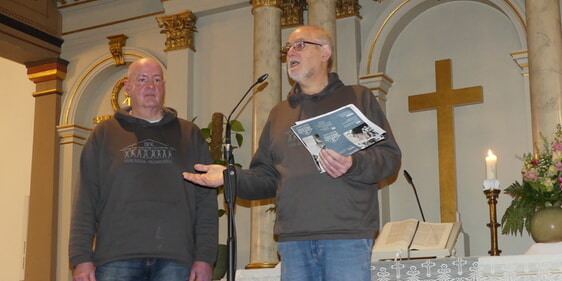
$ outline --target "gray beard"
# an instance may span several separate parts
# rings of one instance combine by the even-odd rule
[[[295,75],[293,74],[289,71],[288,73],[290,78],[296,82],[298,83],[299,81],[305,78],[310,78],[314,75],[314,71],[310,70],[300,75]]]

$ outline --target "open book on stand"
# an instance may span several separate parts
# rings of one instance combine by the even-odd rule
[[[321,149],[326,148],[333,150],[344,156],[348,156],[371,145],[384,139],[386,131],[381,128],[368,119],[355,105],[350,104],[327,113],[308,119],[299,121],[291,128],[310,153],[316,165],[320,172],[325,172],[318,160]]]
[[[431,223],[419,221],[415,219],[408,219],[406,220],[386,223],[375,242],[372,255],[372,260],[397,259],[424,258],[438,258],[451,256],[461,228],[461,222],[445,223]]]

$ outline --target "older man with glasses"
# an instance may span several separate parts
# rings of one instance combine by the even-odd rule
[[[398,173],[401,157],[401,152],[393,136],[390,126],[375,97],[365,86],[345,86],[336,73],[330,73],[333,47],[332,37],[326,30],[311,26],[304,26],[292,31],[282,52],[286,54],[287,71],[290,78],[296,82],[290,92],[287,99],[274,107],[263,130],[257,150],[248,169],[237,169],[238,197],[250,200],[276,198],[277,214],[275,233],[278,238],[278,249],[281,259],[281,281],[370,281],[371,250],[375,233],[379,228],[378,183]],[[292,132],[290,128],[295,122],[326,113],[349,104],[354,104],[374,123],[386,130],[386,139],[350,156],[343,156],[329,149],[321,149],[319,160],[326,172],[320,173],[308,151]],[[223,165],[196,165],[195,169],[203,173],[184,173],[184,178],[199,184],[215,187],[223,184]]]

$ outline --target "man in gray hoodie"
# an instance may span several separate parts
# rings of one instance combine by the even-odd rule
[[[143,58],[132,63],[129,68],[125,89],[131,100],[131,105],[116,112],[113,118],[97,124],[82,151],[80,169],[80,182],[73,208],[69,248],[69,255],[75,281],[137,280],[160,281],[210,281],[217,251],[218,224],[216,190],[200,186],[184,180],[180,174],[187,170],[193,171],[194,164],[203,162],[209,164],[213,162],[206,142],[198,127],[191,122],[178,118],[175,110],[163,106],[165,91],[165,79],[160,65],[155,59]]]
[[[345,86],[336,73],[328,73],[332,63],[332,36],[325,30],[317,27],[303,26],[292,32],[283,50],[286,54],[288,74],[295,83],[287,98],[272,109],[259,141],[259,145],[248,169],[237,169],[237,193],[240,198],[255,200],[276,198],[276,214],[275,233],[278,238],[278,249],[281,259],[281,281],[370,281],[371,251],[375,233],[379,228],[378,183],[396,174],[400,166],[401,152],[393,136],[390,126],[375,97],[368,88],[356,85]],[[354,104],[371,121],[386,131],[386,139],[348,156],[343,156],[330,149],[322,149],[318,160],[326,172],[321,174],[307,150],[289,128],[299,121],[332,111],[348,104]],[[214,187],[222,185],[224,165],[196,165],[195,169],[202,173],[184,172],[184,178],[198,184]]]

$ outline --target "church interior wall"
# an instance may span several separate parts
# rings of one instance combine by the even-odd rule
[[[387,111],[394,133],[403,152],[402,169],[407,170],[414,178],[425,214],[428,221],[436,222],[440,221],[437,137],[437,122],[435,110],[408,113],[408,96],[435,91],[435,60],[452,59],[453,89],[483,85],[483,103],[459,106],[454,108],[457,176],[457,195],[458,209],[466,236],[465,240],[469,247],[468,255],[484,256],[490,248],[489,229],[486,225],[489,221],[489,211],[486,199],[482,191],[482,183],[485,178],[485,157],[489,148],[498,156],[498,178],[503,189],[520,178],[521,162],[515,156],[532,151],[527,77],[523,77],[519,68],[509,54],[522,49],[514,24],[492,7],[473,1],[456,1],[438,5],[418,15],[402,30],[393,46],[387,61],[386,73],[395,81],[388,98]],[[412,217],[421,219],[418,208],[403,208],[416,205],[412,189],[402,176],[390,187],[391,207],[391,220],[400,220]],[[522,254],[533,242],[525,233],[523,237],[499,235],[499,246],[503,254]],[[507,195],[501,195],[498,201],[498,215],[500,219],[511,200]]]
[[[35,89],[34,84],[27,77],[25,66],[0,57],[0,83],[3,87],[3,101],[0,105],[0,126],[3,136],[0,140],[0,146],[2,150],[2,161],[0,161],[0,220],[3,231],[0,241],[0,262],[2,269],[0,273],[0,280],[23,280],[24,245],[27,227],[27,206],[30,188],[31,161],[32,149],[34,113],[34,99],[31,94]]]
[[[84,2],[79,5],[59,9],[63,16],[63,35],[71,31],[84,30],[97,26],[104,25],[115,28],[113,23],[127,21],[133,23],[139,22],[130,20],[148,14],[160,13],[164,10],[161,1],[131,0],[121,0],[119,1],[98,1]],[[150,26],[139,24],[139,28],[146,28],[150,29]],[[65,35],[65,41],[63,45],[68,43]]]
[[[360,55],[361,44],[359,35],[360,29],[360,20],[356,17],[348,17],[346,18],[338,19],[336,27],[337,39],[337,71],[342,81],[347,84],[358,84]],[[346,71],[339,72],[339,68]]]
[[[408,170],[413,177],[428,221],[439,221],[439,208],[436,111],[408,112],[407,96],[435,91],[435,60],[452,59],[453,89],[483,85],[484,103],[455,107],[455,133],[456,137],[458,202],[460,217],[463,224],[470,255],[486,256],[490,246],[488,205],[482,190],[485,167],[484,157],[490,147],[498,157],[498,176],[503,189],[520,177],[521,162],[515,156],[532,151],[528,82],[509,54],[524,49],[512,22],[484,1],[451,1],[434,7],[418,15],[397,34],[386,62],[386,74],[394,80],[386,105],[388,117],[403,153],[402,169]],[[235,8],[201,15],[196,23],[194,63],[194,96],[191,104],[184,105],[200,127],[206,126],[213,112],[229,113],[253,81],[253,19],[248,3]],[[4,103],[2,129],[18,137],[2,139],[7,161],[2,161],[0,180],[0,221],[13,230],[0,244],[0,249],[7,249],[0,257],[7,270],[0,271],[0,280],[23,280],[20,262],[23,258],[25,198],[29,191],[29,182],[33,117],[33,83],[27,79],[24,66],[0,59],[0,84],[8,86],[7,81],[16,82],[7,91],[13,93],[9,102]],[[106,36],[120,34],[128,35],[125,50],[139,50],[158,59],[167,66],[168,54],[164,50],[165,35],[161,34],[154,15],[83,31],[65,34],[61,57],[69,61],[67,77],[64,82],[63,110],[69,94],[96,61],[110,55]],[[91,128],[93,117],[112,113],[108,98],[115,81],[124,74],[126,67],[121,66],[103,73],[86,89],[73,124]],[[362,52],[357,59],[364,63],[376,24],[391,1],[360,0],[362,17],[357,23],[360,27],[356,39]],[[391,219],[420,218],[411,188],[402,176],[389,187],[391,203]],[[90,25],[113,21],[118,13],[104,9],[96,11],[86,4],[83,12],[94,13],[84,17],[79,8],[74,17],[63,17],[64,32],[75,31]],[[241,202],[237,208],[238,268],[242,268],[249,262],[250,218],[247,202]],[[248,101],[235,116],[246,128],[243,147],[235,151],[236,161],[247,167],[251,153],[252,102]],[[499,247],[504,255],[523,253],[533,241],[525,234],[521,237],[499,235]],[[346,61],[337,65],[345,83],[355,83],[352,73],[365,74],[363,70]],[[338,57],[348,56],[346,47],[350,34],[338,36]],[[339,19],[338,34],[344,33],[355,26],[354,19]],[[503,193],[498,200],[498,217],[502,215],[511,200]],[[290,86],[283,63],[282,78],[283,100]],[[167,70],[168,80],[183,79],[182,74]],[[148,5],[142,14],[160,12],[159,7]],[[221,220],[221,240],[226,236],[226,222],[224,216]],[[291,29],[282,29],[282,43],[288,36]],[[66,259],[66,252],[59,251],[59,260]],[[136,14],[140,6],[130,6]],[[5,186],[22,186],[13,190]],[[62,158],[60,163],[73,163]],[[184,95],[168,91],[168,95]],[[76,157],[76,153],[63,157]],[[518,0],[516,5],[525,7]],[[137,1],[156,3],[160,1]]]
[[[194,62],[194,97],[193,104],[188,107],[196,118],[195,123],[200,127],[205,127],[210,123],[213,112],[221,112],[227,117],[250,86],[254,83],[253,62],[253,19],[251,15],[251,6],[214,14],[198,18],[197,23],[197,32],[195,38],[195,44],[196,50]],[[236,208],[237,250],[237,268],[243,268],[249,263],[250,247],[250,209],[248,204],[237,199],[238,204]],[[239,120],[245,128],[246,132],[243,132],[244,141],[241,147],[233,151],[235,161],[245,167],[249,166],[252,144],[252,100],[248,97],[230,118]],[[220,220],[219,235],[219,243],[226,244],[227,232],[227,217],[223,216]],[[224,206],[223,196],[218,197],[220,206]]]

